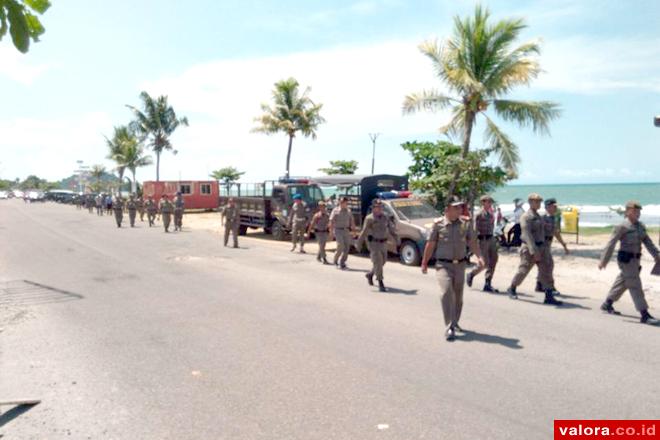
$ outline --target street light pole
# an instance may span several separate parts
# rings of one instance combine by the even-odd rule
[[[372,176],[374,174],[375,162],[375,156],[376,140],[379,136],[382,133],[369,133],[369,136],[372,142],[372,161],[371,172]]]

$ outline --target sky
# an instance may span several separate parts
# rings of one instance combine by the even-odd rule
[[[179,116],[187,116],[191,126],[180,128],[171,138],[178,155],[166,151],[161,158],[161,179],[206,179],[212,170],[231,165],[245,172],[244,181],[271,179],[284,174],[287,140],[285,134],[269,136],[252,132],[262,103],[269,103],[274,82],[293,76],[310,91],[310,98],[323,104],[322,116],[328,121],[319,128],[317,139],[298,137],[293,142],[291,174],[312,177],[331,160],[358,160],[360,173],[371,172],[372,146],[368,133],[380,133],[376,143],[375,173],[404,173],[411,160],[399,145],[407,141],[432,141],[443,139],[438,130],[449,119],[445,112],[402,115],[401,105],[406,94],[428,88],[444,88],[418,47],[424,40],[449,38],[455,16],[470,14],[477,2],[464,0],[420,1],[386,0],[299,1],[125,0],[52,0],[53,5],[41,19],[47,31],[25,56],[16,51],[7,37],[0,42],[0,178],[23,178],[32,173],[53,181],[71,175],[80,159],[87,165],[102,164],[111,169],[104,136],[111,136],[114,127],[132,120],[127,104],[139,106],[139,92],[167,96]],[[562,108],[562,117],[551,124],[551,137],[543,137],[504,122],[502,126],[521,149],[519,184],[551,183],[660,182],[660,128],[653,127],[653,117],[660,113],[660,3],[654,0],[506,1],[481,2],[491,10],[493,18],[520,17],[529,25],[519,41],[540,40],[542,75],[529,86],[513,90],[509,98],[556,101]],[[155,180],[155,166],[138,169],[138,180]],[[479,133],[473,140],[473,148],[484,146]]]

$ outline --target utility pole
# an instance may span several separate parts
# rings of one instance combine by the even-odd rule
[[[382,133],[369,133],[369,136],[372,142],[372,163],[371,172],[372,176],[374,174],[375,162],[375,155],[376,141],[379,136]]]
[[[660,128],[660,115],[656,115],[654,118],[654,126]],[[658,242],[660,245],[660,231],[659,229],[659,235]]]

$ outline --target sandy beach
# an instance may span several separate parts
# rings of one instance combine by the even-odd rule
[[[605,270],[598,270],[598,263],[601,252],[608,240],[610,235],[606,227],[596,229],[586,229],[584,234],[580,236],[576,245],[576,235],[565,235],[564,239],[568,245],[570,254],[566,255],[558,243],[553,243],[553,253],[555,260],[555,276],[556,288],[568,299],[579,299],[583,298],[604,299],[611,285],[618,273],[618,267],[614,257]],[[642,280],[647,300],[651,309],[656,309],[656,315],[660,314],[660,277],[650,275],[654,260],[644,248],[642,260]],[[519,259],[517,250],[500,250],[500,257],[492,285],[502,291],[506,289],[516,270]],[[206,230],[218,236],[218,242],[221,246],[222,232],[219,213],[195,213],[184,216],[184,227],[200,230]],[[258,240],[280,248],[286,253],[289,248],[289,243],[274,240],[260,230],[249,230],[247,235],[239,238],[243,240]],[[534,285],[536,278],[536,270],[532,270],[518,291],[528,295],[540,295],[534,292]],[[618,309],[627,314],[637,315],[629,296],[626,292],[618,304]],[[306,246],[310,259],[315,253],[317,248],[313,241]],[[479,275],[474,282],[474,290],[482,287],[483,275]],[[657,231],[652,228],[649,232],[657,246]],[[335,249],[334,241],[327,244],[327,250],[332,253]],[[389,264],[399,264],[397,256],[391,256]],[[411,266],[410,271],[420,270]],[[365,255],[357,258],[367,258]]]

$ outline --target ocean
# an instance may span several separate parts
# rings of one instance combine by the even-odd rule
[[[610,209],[622,208],[629,199],[637,200],[643,205],[641,220],[648,226],[658,226],[660,222],[660,183],[623,183],[621,184],[569,184],[547,185],[507,185],[496,190],[492,195],[501,208],[505,217],[513,213],[513,199],[518,198],[526,200],[529,193],[538,193],[545,198],[555,197],[561,207],[572,206],[577,207],[580,213],[580,226],[607,226],[615,224],[621,221],[622,217]]]

